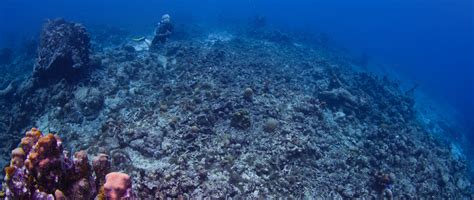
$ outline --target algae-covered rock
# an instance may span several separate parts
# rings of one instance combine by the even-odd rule
[[[96,88],[91,88],[84,87],[80,88],[74,93],[76,104],[80,111],[86,118],[86,119],[90,120],[94,119],[99,115],[104,103],[104,99],[102,95],[98,89]]]

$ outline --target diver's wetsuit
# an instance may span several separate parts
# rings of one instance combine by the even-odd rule
[[[152,42],[152,46],[154,46],[158,44],[159,43],[161,44],[165,42],[171,33],[173,29],[173,25],[169,22],[165,23],[161,23],[156,31],[155,36]]]

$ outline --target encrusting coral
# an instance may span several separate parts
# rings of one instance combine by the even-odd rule
[[[91,199],[97,196],[97,189],[105,185],[107,190],[111,185],[116,187],[104,194],[105,199],[114,199],[124,197],[129,199],[133,198],[131,179],[129,176],[123,173],[111,173],[104,175],[110,171],[110,162],[106,154],[100,154],[93,160],[93,168],[89,162],[88,156],[86,151],[75,152],[73,157],[69,157],[67,152],[63,150],[62,142],[59,136],[50,133],[44,136],[37,128],[32,128],[22,139],[19,147],[13,150],[11,154],[11,162],[9,166],[5,168],[5,186],[6,184],[5,199],[33,199],[37,200],[46,199]],[[110,195],[114,192],[115,195]],[[117,188],[125,190],[118,190]]]

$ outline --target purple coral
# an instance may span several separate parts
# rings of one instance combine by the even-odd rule
[[[8,175],[5,177],[6,187],[6,196],[9,197],[17,197],[20,199],[28,197],[32,194],[30,192],[28,189],[28,177],[27,170],[24,166],[20,168],[15,167],[15,169],[12,175]]]
[[[97,178],[93,178],[92,167],[89,162],[87,154],[84,150],[75,153],[71,160],[62,148],[62,142],[59,136],[51,134],[43,135],[38,129],[32,128],[22,140],[21,147],[12,151],[12,164],[5,169],[6,175],[5,179],[6,191],[6,199],[25,199],[44,200],[65,199],[66,197],[72,199],[93,199],[97,193],[97,188],[104,184],[105,173],[108,173],[110,166],[107,155],[103,154],[99,155],[94,161],[94,168]],[[25,153],[28,156],[24,157]]]

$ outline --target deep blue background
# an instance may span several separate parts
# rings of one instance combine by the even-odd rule
[[[474,19],[473,15],[474,7],[472,0],[364,0],[357,1],[347,0],[301,0],[293,1],[263,0],[204,0],[200,1],[182,0],[139,0],[135,1],[123,0],[42,0],[1,0],[0,5],[0,47],[15,45],[15,41],[27,35],[37,35],[45,19],[59,17],[84,23],[87,25],[106,24],[139,31],[150,31],[163,13],[170,13],[177,23],[188,23],[195,22],[217,24],[218,18],[235,22],[244,21],[256,14],[265,15],[271,24],[278,27],[324,32],[328,33],[339,44],[348,48],[355,54],[367,53],[374,61],[386,64],[404,77],[406,82],[420,84],[420,90],[428,94],[437,101],[451,105],[461,113],[460,119],[474,131],[472,124],[474,124]]]

